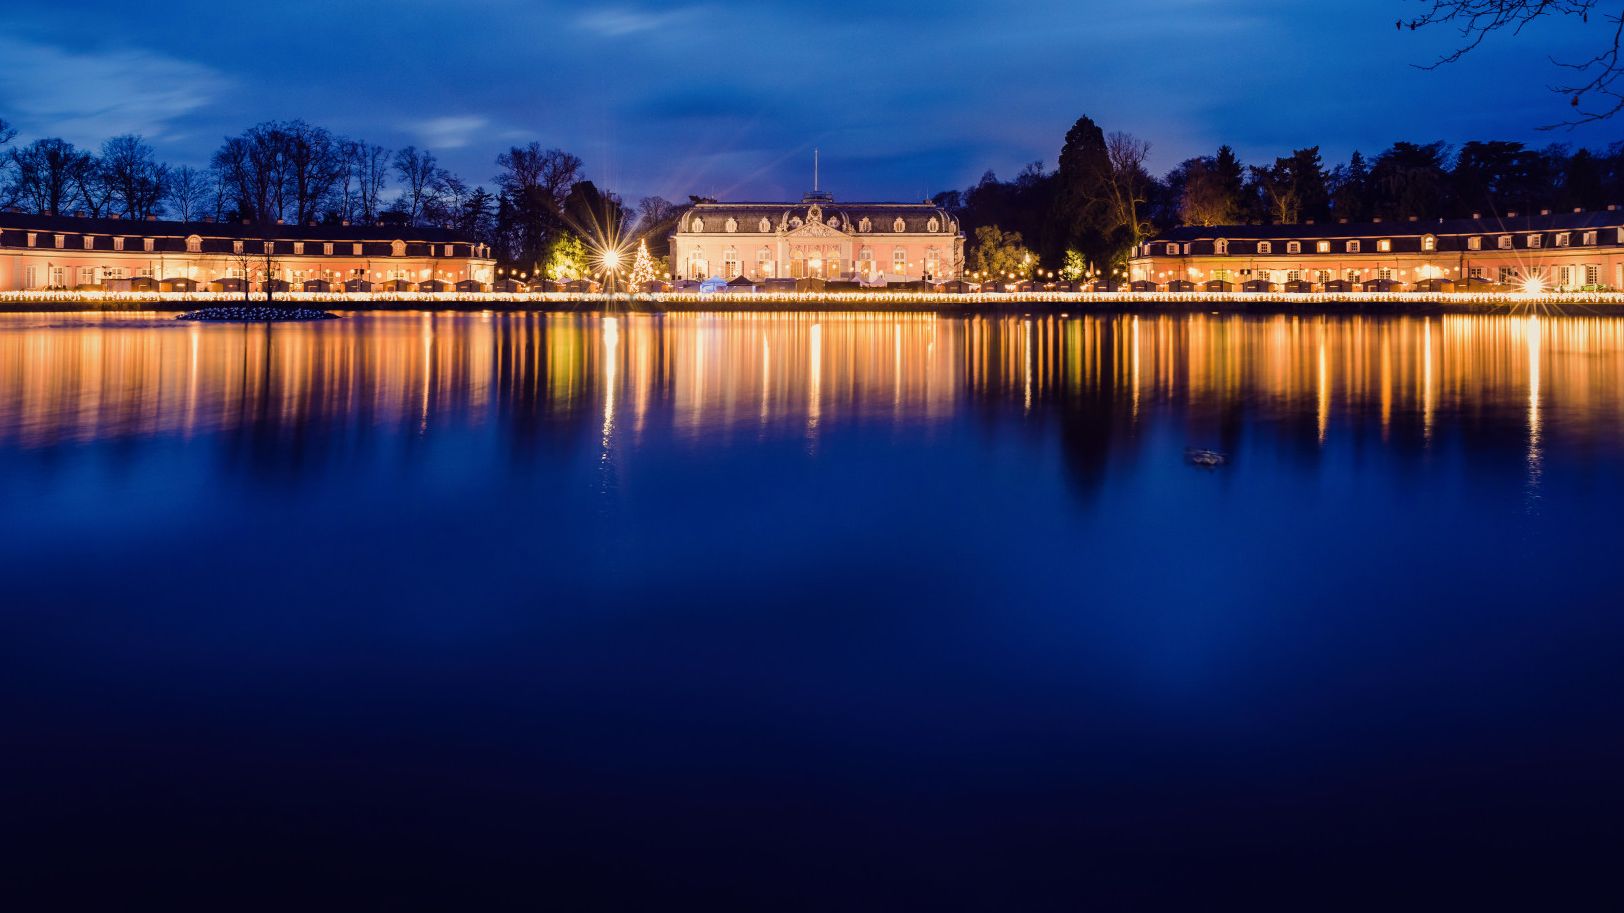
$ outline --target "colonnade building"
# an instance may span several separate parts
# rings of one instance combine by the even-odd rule
[[[489,248],[448,230],[386,225],[253,225],[207,221],[187,222],[29,214],[0,211],[0,290],[239,290],[244,287],[307,291],[395,289],[439,291],[488,289],[495,266]]]
[[[1315,223],[1280,225],[1185,226],[1139,245],[1128,267],[1136,290],[1366,291],[1531,288],[1558,291],[1624,289],[1624,212],[1611,205],[1605,211],[1521,214],[1510,212],[1489,219],[1478,213],[1467,219]]]
[[[964,239],[956,218],[934,204],[836,203],[829,193],[813,192],[798,203],[698,203],[684,213],[671,240],[671,263],[677,279],[819,279],[849,281],[872,285],[912,281],[944,281],[960,278],[963,269]]]

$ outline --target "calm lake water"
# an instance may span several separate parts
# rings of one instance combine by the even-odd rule
[[[0,316],[0,833],[5,835],[0,898],[51,898],[10,909],[82,909],[90,896],[171,909],[982,910],[1293,908],[1616,908],[1624,822],[1624,321],[1599,317],[936,316],[925,314],[640,315],[372,313],[317,325],[195,325],[146,314]],[[1191,446],[1228,454],[1218,470],[1189,464]]]

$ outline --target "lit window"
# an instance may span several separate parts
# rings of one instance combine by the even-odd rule
[[[233,241],[233,253],[238,254],[244,253],[244,242],[240,240]]]
[[[1257,249],[1257,253],[1263,255],[1272,254],[1272,243],[1267,241],[1259,241]]]
[[[1586,246],[1593,246],[1597,244],[1598,233],[1594,231],[1586,231],[1582,237],[1582,243]]]
[[[736,233],[738,229],[738,224],[735,218],[729,217],[724,226],[726,232],[731,233]]]
[[[704,220],[701,218],[696,216],[691,221],[691,231],[697,233],[704,231]]]
[[[361,256],[363,252],[363,245],[360,243],[354,243],[352,246],[352,255],[357,256]]]
[[[263,244],[263,253],[268,254],[274,253],[274,242],[270,241],[265,241]]]
[[[1504,250],[1512,250],[1513,242],[1512,236],[1506,235],[1498,237],[1497,242],[1497,248]]]
[[[1555,246],[1560,248],[1570,246],[1570,234],[1565,232],[1563,233],[1558,233],[1555,237]]]
[[[1359,253],[1361,249],[1361,242],[1357,240],[1349,240],[1346,244],[1346,253]]]
[[[202,239],[198,236],[194,235],[188,237],[186,241],[186,250],[190,253],[201,253]]]
[[[396,240],[391,243],[391,256],[396,257],[403,257],[406,253],[406,246],[404,241]]]
[[[737,250],[732,247],[728,247],[724,253],[724,277],[730,279],[737,278],[742,272],[742,265]]]
[[[1215,254],[1220,256],[1227,255],[1229,251],[1229,242],[1225,239],[1217,239],[1214,244]]]
[[[771,222],[765,217],[763,217],[758,224],[758,230],[762,233],[769,233],[771,230]]]
[[[1289,241],[1287,244],[1287,254],[1301,254],[1301,242],[1297,241]]]
[[[1527,245],[1530,248],[1540,248],[1542,245],[1542,236],[1539,234],[1532,234],[1528,236]]]
[[[293,247],[293,251],[295,255],[304,255],[304,242],[294,242]]]
[[[937,249],[933,247],[927,250],[925,262],[925,272],[933,277],[937,276],[940,271],[940,255]]]
[[[1390,239],[1380,239],[1377,243],[1377,248],[1379,252],[1391,252],[1392,248],[1392,243]]]
[[[900,275],[905,275],[907,271],[907,258],[905,248],[899,246],[894,249],[893,254],[893,266],[892,273]]]
[[[83,236],[83,248],[86,250],[94,250],[94,239],[90,236]]]
[[[1437,240],[1434,236],[1428,235],[1423,237],[1422,242],[1422,250],[1425,252],[1434,252],[1437,248]]]
[[[56,248],[61,249],[65,247],[65,236],[61,234],[56,234],[54,237],[54,244]]]
[[[1315,247],[1316,253],[1325,254],[1330,253],[1331,249],[1331,242],[1327,241],[1317,241]]]
[[[151,238],[145,238],[143,241],[143,247],[146,252],[152,252],[155,248],[155,239]]]
[[[323,247],[323,255],[332,255],[334,251],[334,246],[332,242],[324,242]]]
[[[27,233],[26,246],[33,247],[37,246],[37,233],[33,232]]]
[[[125,238],[121,237],[114,238],[114,250],[119,251],[124,251]]]
[[[1482,238],[1475,236],[1469,238],[1467,242],[1468,249],[1474,251],[1482,250]]]
[[[1166,246],[1166,251],[1167,255],[1174,256],[1178,255],[1179,251],[1179,245],[1175,243],[1168,243]]]

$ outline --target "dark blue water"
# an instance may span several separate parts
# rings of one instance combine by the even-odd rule
[[[1613,908],[1624,832],[1624,562],[1624,323],[1606,318],[1044,317],[388,314],[300,327],[189,326],[158,318],[44,315],[0,317],[0,834],[0,902],[13,909],[921,910]],[[1189,464],[1189,446],[1227,454],[1217,470]]]

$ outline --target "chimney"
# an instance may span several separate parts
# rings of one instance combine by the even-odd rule
[[[1518,214],[1516,210],[1509,210],[1506,214],[1506,218],[1516,218]]]
[[[250,225],[251,221],[245,218],[241,220],[241,224],[246,225]]]
[[[1378,216],[1372,219],[1372,222],[1378,224],[1382,222],[1382,218]]]
[[[209,215],[205,215],[200,218],[200,222],[211,224],[215,221],[214,217]]]
[[[1315,220],[1313,219],[1307,219],[1305,224],[1309,225],[1313,225],[1315,224]]]
[[[1608,212],[1615,212],[1619,209],[1617,204],[1610,204],[1606,207]]]
[[[156,214],[150,214],[146,216],[146,221],[151,222],[155,222],[159,220]]]
[[[1418,217],[1414,215],[1407,216],[1408,221],[1413,223],[1418,221]]]
[[[1573,213],[1580,214],[1584,211],[1582,207],[1576,207],[1573,209]]]
[[[344,218],[341,222],[341,226],[346,227],[350,226],[350,220]]]
[[[76,210],[74,213],[74,217],[79,218],[85,218],[87,213],[83,210]]]
[[[1540,209],[1540,216],[1549,216],[1552,212],[1548,209]]]
[[[1348,218],[1344,217],[1339,217],[1338,220],[1338,224],[1348,224]]]
[[[283,218],[279,218],[275,221],[277,225],[281,225],[285,224]]]
[[[108,217],[112,220],[117,220],[121,219],[121,214],[117,213],[110,213]]]
[[[1481,220],[1481,212],[1473,212],[1470,217],[1474,220]]]
[[[307,223],[308,227],[317,227],[317,220],[309,220]]]

